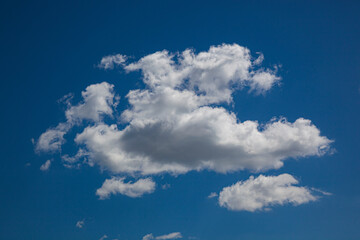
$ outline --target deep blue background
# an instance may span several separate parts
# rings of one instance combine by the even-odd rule
[[[156,235],[179,231],[186,237],[192,236],[205,240],[308,239],[335,240],[339,239],[360,240],[360,158],[359,153],[360,123],[360,1],[130,1],[1,1],[0,12],[0,102],[1,106],[0,239],[35,239],[39,240],[58,239],[98,239],[106,233],[111,239],[139,239],[150,231]],[[158,50],[180,51],[190,47],[200,52],[220,43],[237,43],[250,49],[254,54],[259,51],[264,53],[266,66],[281,64],[280,74],[283,83],[263,96],[255,96],[244,91],[234,94],[235,105],[231,110],[236,112],[240,120],[257,120],[265,122],[276,116],[284,116],[293,121],[300,117],[310,118],[324,135],[335,141],[333,146],[336,151],[333,155],[286,161],[284,167],[266,174],[290,173],[299,178],[302,185],[317,187],[334,194],[317,202],[296,207],[288,206],[275,208],[269,212],[231,212],[218,206],[215,199],[206,199],[209,193],[248,177],[252,173],[242,172],[226,175],[209,172],[191,173],[177,177],[157,176],[158,188],[156,192],[139,199],[133,199],[119,195],[104,201],[97,200],[95,191],[108,176],[97,168],[66,169],[61,164],[58,156],[35,155],[30,139],[38,137],[46,128],[64,120],[63,111],[65,107],[56,101],[65,94],[73,92],[77,101],[83,89],[90,84],[105,81],[115,84],[116,90],[122,97],[121,108],[127,107],[124,95],[131,89],[138,88],[140,80],[136,74],[126,75],[120,71],[102,71],[94,67],[105,54],[121,53],[138,58]],[[44,161],[54,157],[53,164],[48,172],[42,172],[38,169]],[[77,229],[74,223],[85,218],[84,229]],[[172,188],[161,190],[160,184],[170,183]],[[69,140],[68,149],[74,148],[73,143]]]

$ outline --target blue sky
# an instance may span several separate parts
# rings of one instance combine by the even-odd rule
[[[180,239],[227,240],[238,239],[359,239],[360,209],[359,169],[360,73],[359,69],[360,3],[356,1],[254,1],[250,2],[232,1],[128,1],[77,1],[59,2],[37,1],[3,1],[0,12],[1,86],[0,102],[3,114],[0,120],[2,126],[0,184],[2,191],[0,201],[0,239],[7,239]],[[166,75],[145,79],[146,74],[154,74],[163,65],[153,54],[164,49],[173,54],[172,68],[165,70]],[[58,131],[60,122],[66,143],[55,145],[39,144],[42,134],[50,129]],[[150,92],[149,101],[130,102],[126,95],[137,88],[145,94]],[[99,125],[103,127],[96,137],[104,136],[105,144],[99,144],[91,134],[83,134],[85,128],[98,130]],[[249,128],[254,132],[242,134],[245,121],[260,124]],[[170,75],[175,71],[184,75],[173,77],[180,85],[170,85]],[[82,90],[100,101],[84,100],[81,94]],[[186,49],[192,49],[190,60],[182,64]],[[212,67],[210,58],[225,62],[220,66]],[[69,93],[73,96],[69,104],[59,100]],[[160,96],[171,97],[174,101],[155,102]],[[125,122],[120,115],[126,110],[131,113]],[[74,158],[80,147],[84,150],[85,156]],[[101,63],[102,59],[114,65],[112,69]],[[184,98],[186,91],[195,98]],[[295,121],[302,118],[312,121],[308,122]],[[172,58],[163,52],[164,60]],[[109,129],[110,124],[115,124],[117,129]],[[173,97],[180,92],[181,99]],[[150,61],[140,61],[146,56]],[[203,60],[200,53],[207,55]],[[150,83],[161,79],[160,83]]]

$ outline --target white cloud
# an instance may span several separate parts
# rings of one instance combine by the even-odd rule
[[[107,236],[106,234],[102,236],[99,240],[103,240],[109,237]]]
[[[267,71],[259,70],[261,71],[257,71],[252,77],[252,81],[253,80],[250,84],[251,90],[254,90],[258,92],[259,93],[263,93],[271,89],[275,81],[273,72],[268,70]]]
[[[173,232],[168,234],[155,237],[154,237],[152,233],[146,235],[141,239],[144,240],[149,240],[153,239],[160,240],[175,239],[179,239],[183,237],[182,236],[180,232]]]
[[[154,239],[154,237],[152,233],[146,235],[141,239],[144,240],[149,240]]]
[[[172,186],[169,184],[164,184],[160,187],[164,190],[168,189]]]
[[[258,210],[268,210],[272,206],[289,204],[298,205],[314,201],[318,199],[308,187],[293,186],[299,183],[294,177],[288,174],[282,174],[278,176],[265,176],[261,175],[256,178],[252,176],[247,181],[240,181],[228,187],[223,188],[219,195],[219,205],[233,211],[248,211],[252,212]]]
[[[109,69],[113,69],[115,65],[119,65],[123,64],[126,60],[126,56],[119,54],[115,54],[117,55],[112,55],[106,56],[102,58],[100,63],[98,65],[99,68],[102,68],[106,70]]]
[[[166,172],[179,174],[192,170],[208,169],[223,173],[237,170],[248,169],[259,171],[282,167],[284,159],[317,155],[321,156],[328,148],[331,141],[324,137],[320,136],[320,131],[308,120],[300,118],[292,124],[284,119],[273,121],[261,127],[257,122],[249,121],[238,123],[236,117],[222,108],[204,107],[185,114],[181,114],[168,119],[168,121],[156,120],[152,123],[141,124],[137,122],[133,122],[123,130],[118,130],[117,125],[110,126],[103,124],[87,127],[82,133],[77,135],[75,141],[79,144],[84,144],[88,150],[91,159],[102,167],[116,173],[134,173],[139,172],[145,175]]]
[[[224,172],[248,169],[259,171],[282,167],[284,159],[316,155],[320,156],[327,150],[331,141],[325,137],[320,136],[320,132],[309,120],[300,118],[291,124],[284,118],[261,125],[255,121],[240,122],[235,114],[222,107],[213,105],[232,101],[232,92],[240,87],[247,86],[253,91],[262,92],[269,90],[279,79],[272,70],[256,67],[260,62],[253,63],[249,50],[239,45],[224,45],[211,47],[209,51],[196,54],[191,50],[187,50],[177,55],[170,54],[166,51],[158,52],[144,57],[138,61],[124,66],[127,71],[141,70],[147,89],[130,91],[127,96],[131,107],[122,113],[122,121],[129,124],[122,130],[115,124],[111,125],[101,124],[87,127],[82,133],[78,134],[75,140],[78,144],[84,144],[89,151],[91,159],[102,167],[116,173],[141,173],[145,175],[166,172],[178,174],[193,170],[209,169],[219,172]]]
[[[262,62],[264,61],[264,56],[261,52],[257,52],[257,54],[259,54],[258,58],[253,61],[254,66],[255,65],[259,65],[263,63]]]
[[[68,108],[65,113],[67,120],[66,122],[60,123],[54,128],[50,128],[40,136],[36,144],[36,151],[51,152],[60,151],[62,146],[65,142],[64,136],[75,124],[79,124],[82,120],[87,120],[95,122],[101,122],[104,115],[112,117],[113,111],[113,106],[117,104],[114,100],[113,85],[103,82],[104,83],[95,84],[88,86],[85,91],[82,92],[83,102],[82,102],[75,106],[71,106],[71,104],[67,101]]]
[[[69,93],[65,95],[56,101],[59,103],[62,103],[69,107],[70,105],[71,107],[71,102],[74,97],[74,94],[73,93]]]
[[[62,144],[66,143],[65,142],[64,136],[70,128],[69,124],[63,123],[59,123],[57,127],[53,128],[50,128],[40,136],[36,144],[36,151],[42,151],[51,152],[60,151],[61,149]]]
[[[158,236],[154,239],[160,240],[173,239],[178,239],[182,238],[182,236],[180,232],[172,232],[174,233],[170,233],[165,235]]]
[[[62,155],[61,158],[63,161],[64,166],[68,168],[79,168],[81,165],[81,163],[87,163],[91,166],[93,166],[93,164],[90,160],[89,162],[86,157],[89,155],[88,152],[83,149],[80,148],[76,154],[74,156],[70,156],[67,154]],[[80,159],[84,159],[84,161],[83,162],[79,162]]]
[[[111,194],[120,194],[128,196],[133,198],[140,197],[144,194],[152,193],[155,189],[155,182],[153,182],[151,178],[141,179],[140,179],[135,182],[134,183],[130,182],[125,183],[124,180],[126,178],[119,178],[113,177],[113,178],[105,180],[101,188],[97,189],[96,194],[97,195],[98,195],[100,199],[104,199],[108,198]]]
[[[47,160],[45,163],[40,166],[40,170],[43,171],[48,171],[51,165],[51,160]]]
[[[209,194],[208,198],[213,198],[218,197],[218,194],[215,192],[213,192]]]
[[[334,195],[332,193],[321,190],[313,187],[311,189],[312,191],[321,193],[322,195],[329,196]]]
[[[114,85],[105,82],[98,84],[94,84],[87,87],[85,91],[82,92],[83,102],[75,106],[71,106],[65,113],[68,122],[79,122],[83,120],[90,120],[94,122],[100,122],[104,115],[112,116],[113,112],[112,106],[114,105],[114,94],[113,89]]]
[[[201,52],[197,54],[192,50],[188,49],[181,53],[177,54],[170,54],[166,50],[145,56],[137,62],[126,65],[125,69],[129,71],[141,70],[143,74],[145,83],[153,90],[157,91],[168,88],[173,89],[181,87],[193,93],[197,92],[200,97],[196,99],[198,105],[223,102],[230,102],[232,99],[231,94],[237,87],[250,86],[255,88],[259,91],[267,91],[273,85],[281,79],[276,75],[276,71],[268,69],[255,69],[259,64],[259,60],[253,60],[248,49],[236,44],[224,44],[219,46],[213,46],[206,52]],[[264,73],[267,77],[265,82]],[[190,97],[185,95],[182,97]]]
[[[83,228],[83,227],[85,223],[85,221],[84,220],[80,220],[76,223],[76,227],[79,228]]]
[[[205,169],[223,173],[241,170],[262,171],[280,168],[286,159],[310,156],[320,156],[327,152],[332,141],[321,135],[319,129],[308,119],[299,118],[293,122],[288,122],[285,118],[273,119],[263,125],[255,121],[241,121],[236,115],[223,106],[233,102],[232,95],[235,91],[246,88],[255,93],[266,93],[281,80],[276,74],[276,69],[267,69],[260,66],[264,58],[261,53],[257,59],[253,58],[247,48],[234,44],[224,44],[217,46],[213,46],[207,51],[197,53],[189,49],[177,54],[172,54],[165,50],[148,55],[135,62],[127,63],[123,55],[105,56],[99,66],[106,69],[113,68],[115,63],[128,71],[141,71],[146,88],[131,90],[127,95],[129,106],[118,119],[113,113],[118,101],[112,85],[105,82],[88,86],[82,94],[84,101],[77,105],[69,105],[65,113],[67,121],[43,133],[37,142],[36,150],[58,151],[65,142],[64,136],[74,124],[86,124],[84,129],[75,136],[75,142],[86,154],[63,155],[64,162],[72,164],[82,158],[87,158],[85,162],[91,165],[97,165],[113,174],[119,174],[135,176],[164,173],[181,174],[193,170],[199,171]],[[112,193],[119,193],[127,195],[125,190],[119,190],[128,184],[123,182],[123,178],[113,178],[105,181],[103,187],[98,189],[100,198],[107,197]],[[111,118],[106,123],[102,121],[105,114]]]

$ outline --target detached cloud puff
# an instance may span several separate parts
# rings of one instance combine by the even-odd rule
[[[80,220],[76,223],[76,227],[79,228],[83,228],[85,224],[85,221],[84,220]]]
[[[40,170],[43,171],[48,171],[51,165],[51,160],[47,160],[45,163],[40,166]]]
[[[209,199],[213,198],[218,197],[218,194],[215,192],[213,192],[209,194],[208,198],[211,198]]]
[[[148,240],[152,239],[161,240],[174,239],[178,239],[182,238],[182,236],[180,232],[173,232],[168,234],[155,237],[151,233],[146,235],[141,239],[144,240]]]
[[[98,67],[106,70],[109,69],[113,69],[115,65],[119,65],[124,63],[126,61],[127,57],[123,55],[119,54],[115,54],[117,55],[112,55],[106,56],[102,58],[100,64],[99,62]]]
[[[134,183],[130,182],[126,183],[124,181],[125,178],[119,178],[113,177],[113,178],[105,180],[101,188],[97,189],[96,194],[101,198],[99,199],[104,199],[108,198],[111,194],[117,194],[117,193],[125,195],[133,198],[140,197],[144,194],[148,193],[152,193],[155,189],[155,182],[151,181],[153,180],[149,178],[144,179],[140,179]]]
[[[298,205],[314,201],[318,199],[308,187],[293,186],[299,183],[294,177],[288,174],[282,174],[278,176],[265,176],[261,175],[256,178],[252,176],[247,181],[240,181],[228,187],[223,188],[219,195],[219,205],[230,210],[237,211],[248,211],[252,212],[258,210],[267,210],[272,206],[289,204]]]
[[[105,82],[88,86],[82,94],[84,100],[76,106],[69,105],[65,113],[67,121],[49,129],[39,137],[36,147],[36,151],[60,151],[66,134],[74,125],[86,124],[82,132],[78,133],[74,140],[79,146],[79,152],[72,157],[68,155],[62,159],[75,165],[83,156],[90,165],[96,165],[115,174],[133,176],[158,174],[163,173],[182,174],[192,170],[200,171],[206,169],[224,173],[247,169],[254,171],[261,171],[280,168],[286,159],[310,156],[320,156],[328,151],[331,140],[321,135],[319,129],[307,119],[300,118],[293,122],[288,122],[285,118],[273,119],[263,125],[255,121],[240,121],[234,113],[221,106],[232,102],[232,92],[245,88],[256,93],[265,93],[281,80],[276,74],[276,69],[267,69],[260,66],[263,60],[263,55],[256,59],[252,57],[248,49],[236,44],[224,44],[217,46],[212,46],[208,51],[197,53],[190,49],[174,54],[164,50],[146,56],[137,61],[130,63],[125,61],[126,57],[122,55],[107,56],[99,63],[104,69],[111,69],[116,64],[122,67],[128,72],[141,71],[146,88],[131,90],[126,96],[130,107],[123,111],[120,118],[112,116],[118,102],[112,85]],[[105,186],[111,183],[117,186],[123,186],[123,179],[111,179]],[[105,123],[102,118],[109,115],[110,120]],[[103,197],[115,192],[104,191]],[[118,125],[120,121],[123,125]]]
[[[102,236],[99,240],[103,240],[108,238],[108,236],[106,234]]]

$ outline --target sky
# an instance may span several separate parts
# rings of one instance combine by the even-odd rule
[[[360,156],[359,152],[360,92],[360,3],[355,1],[98,1],[10,1],[4,0],[0,9],[1,86],[0,103],[3,114],[0,120],[1,131],[0,206],[0,239],[22,239],[147,240],[154,239],[245,240],[272,239],[276,240],[301,239],[327,240],[360,238]]]

